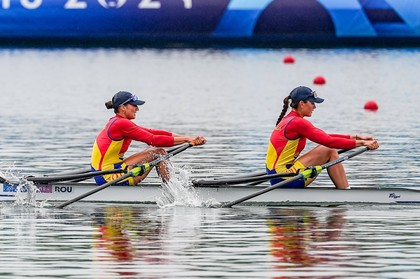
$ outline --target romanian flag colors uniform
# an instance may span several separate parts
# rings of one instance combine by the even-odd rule
[[[356,147],[356,140],[350,139],[350,135],[328,134],[321,130],[313,126],[310,122],[303,118],[295,111],[291,111],[288,115],[285,116],[275,128],[271,135],[266,157],[266,169],[268,174],[282,173],[287,172],[296,172],[301,169],[307,168],[297,158],[305,147],[307,139],[319,144],[332,148],[343,149],[350,149]],[[303,180],[299,180],[286,187],[298,188],[305,187]],[[285,179],[280,178],[271,180],[271,184],[275,184]]]
[[[155,130],[139,126],[131,121],[120,116],[116,115],[115,117],[111,118],[104,128],[99,134],[96,139],[92,150],[91,161],[92,171],[109,170],[126,167],[123,161],[124,155],[133,140],[140,141],[152,146],[161,147],[173,146],[174,142],[174,138],[171,133],[163,130]],[[123,174],[112,174],[95,177],[96,183],[100,185],[116,179]],[[133,185],[133,178],[128,178],[117,185]]]

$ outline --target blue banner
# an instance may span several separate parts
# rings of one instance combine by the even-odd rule
[[[344,39],[348,41],[363,39],[378,40],[390,38],[395,42],[403,42],[408,39],[415,42],[420,42],[420,1],[415,0],[237,0],[0,0],[0,40],[29,39],[56,39],[123,40],[154,40],[184,42],[246,40],[250,42],[257,41],[283,42],[288,41],[325,41],[333,43]]]

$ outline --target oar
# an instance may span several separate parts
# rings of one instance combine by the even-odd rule
[[[56,182],[71,181],[77,181],[77,182],[88,179],[98,176],[111,174],[122,173],[127,173],[127,171],[123,169],[117,169],[98,171],[92,171],[92,169],[88,169],[84,170],[64,173],[53,175],[47,175],[42,177],[38,177],[30,176],[25,177],[26,180],[31,181],[37,184],[43,184]],[[181,147],[189,145],[188,143],[183,143],[185,144],[178,145],[174,147],[167,149],[167,153],[172,153]]]
[[[187,144],[189,145],[184,145],[172,151],[172,152],[160,157],[149,163],[139,164],[132,168],[129,172],[114,180],[100,186],[99,186],[88,192],[72,199],[55,207],[61,209],[68,205],[80,200],[93,194],[104,189],[121,181],[130,177],[140,176],[153,167],[157,165],[161,162],[168,159],[192,146],[191,144]]]
[[[214,179],[216,180],[196,180],[192,181],[193,185],[196,186],[209,186],[215,185],[213,186],[222,185],[231,185],[244,183],[259,182],[258,184],[268,180],[283,177],[291,177],[296,175],[295,173],[291,172],[280,173],[272,174],[267,174],[264,170],[264,174],[262,174],[258,176],[251,177],[247,176],[228,179],[220,180]]]
[[[233,179],[238,179],[255,177],[262,176],[267,174],[266,171],[256,171],[256,172],[244,174],[243,175],[239,175],[227,177],[218,177],[212,178],[208,180],[198,180],[201,181],[221,181]]]
[[[297,174],[291,178],[288,179],[261,190],[249,195],[237,200],[220,205],[225,208],[227,207],[231,207],[235,205],[253,198],[268,192],[275,189],[286,185],[294,181],[301,179],[305,179],[309,178],[314,177],[318,174],[323,170],[334,165],[338,164],[342,162],[358,155],[368,150],[368,147],[364,147],[346,156],[341,157],[333,161],[327,163],[320,166],[316,166],[310,167],[306,169],[302,172]]]
[[[208,179],[193,180],[192,182],[194,186],[215,185],[227,185],[244,183],[253,182],[258,182],[252,185],[259,184],[267,180],[282,177],[287,177],[294,176],[294,174],[287,173],[271,174],[267,174],[266,171],[258,171],[252,173],[227,177],[219,177]],[[338,154],[342,154],[353,149],[342,149],[338,150]]]
[[[91,171],[88,173],[71,174],[67,175],[57,175],[41,177],[37,177],[29,176],[25,177],[26,180],[31,181],[37,184],[49,183],[58,182],[68,181],[79,180],[85,180],[94,177],[104,175],[120,173],[126,173],[127,171],[123,169],[114,169],[110,170],[96,171],[93,172]]]

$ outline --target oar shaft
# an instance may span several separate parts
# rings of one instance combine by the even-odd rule
[[[347,152],[351,150],[353,150],[353,148],[349,149],[344,149],[338,150],[338,154],[341,154]]]
[[[112,181],[97,187],[88,192],[65,202],[55,207],[61,209],[67,206],[68,205],[80,200],[91,195],[108,187],[125,179],[133,175],[131,172],[130,172]]]
[[[191,144],[187,143],[180,145],[178,148],[171,150],[171,152],[154,160],[149,163],[150,166],[155,166],[161,162],[162,161],[169,159],[175,155],[187,149],[192,146]]]
[[[253,198],[262,194],[266,193],[270,191],[288,184],[299,179],[305,179],[311,177],[314,171],[318,173],[322,170],[342,162],[360,154],[368,150],[368,147],[364,147],[346,156],[341,157],[333,161],[327,163],[321,166],[317,166],[309,168],[305,170],[301,173],[293,177],[261,190],[242,198],[222,205],[221,207],[230,207],[237,204]]]
[[[258,171],[256,172],[250,173],[248,174],[238,175],[226,177],[217,177],[209,179],[210,182],[210,180],[215,181],[220,181],[232,179],[239,179],[252,177],[256,177],[266,175],[266,171]]]
[[[110,174],[121,173],[127,172],[125,170],[121,169],[111,169],[113,170],[95,171],[97,172],[83,173],[70,175],[58,175],[42,177],[30,177],[32,176],[25,177],[26,180],[31,181],[35,183],[41,184],[42,183],[47,183],[58,182],[75,180],[79,179],[83,179],[83,180],[91,178],[97,176]]]
[[[300,179],[304,179],[304,175],[300,174],[293,177],[283,181],[271,186],[265,188],[261,190],[237,200],[224,204],[220,207],[231,207],[237,204],[263,194],[272,190],[283,186],[288,184],[292,182]]]
[[[322,169],[324,169],[328,168],[332,166],[340,163],[356,156],[370,149],[368,147],[364,147],[359,149],[354,152],[353,152],[346,156],[341,157],[333,161],[327,163],[323,165],[322,164]]]
[[[167,153],[172,153],[174,152],[180,148],[186,146],[190,147],[190,143],[186,143],[188,142],[178,145],[174,146],[173,146],[169,148],[166,149]]]
[[[245,183],[259,182],[263,182],[272,179],[283,177],[291,177],[297,175],[294,173],[290,172],[288,173],[268,174],[252,177],[235,178],[222,180],[203,180],[193,181],[194,186],[208,186],[215,185],[213,186],[222,185],[231,185]]]

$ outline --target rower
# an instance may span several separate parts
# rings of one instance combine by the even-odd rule
[[[136,125],[132,120],[136,118],[136,114],[139,110],[139,106],[143,105],[145,102],[141,100],[135,95],[126,91],[120,91],[113,96],[112,100],[105,103],[107,109],[113,109],[115,114],[108,122],[97,137],[94,143],[91,159],[91,166],[93,171],[100,171],[116,169],[123,169],[130,171],[134,166],[153,161],[167,153],[162,147],[168,147],[188,143],[192,145],[201,145],[206,143],[206,139],[202,136],[185,136],[162,130],[156,130]],[[143,142],[152,147],[136,153],[126,158],[124,156],[130,145],[133,140]],[[122,181],[115,184],[119,185],[135,185],[144,179],[152,169],[150,169],[135,177],[132,176]],[[95,181],[99,185],[115,180],[125,174],[120,172],[101,176],[96,176]],[[158,163],[156,168],[164,183],[169,180],[169,171],[166,160]]]
[[[272,174],[290,172],[295,173],[304,171],[307,167],[321,165],[339,158],[337,149],[350,149],[361,146],[365,146],[372,150],[379,148],[379,144],[371,135],[356,135],[328,134],[322,130],[314,126],[304,117],[311,117],[316,105],[321,103],[325,100],[317,96],[316,92],[309,88],[304,86],[299,86],[292,90],[289,95],[284,98],[283,103],[283,108],[273,130],[269,141],[266,158],[266,170],[267,174]],[[328,174],[336,188],[341,189],[350,189],[349,185],[343,165],[340,163],[328,168]],[[284,188],[302,188],[306,187],[316,179],[316,175],[305,180],[301,179],[285,184]],[[308,139],[320,145],[302,155],[300,154],[305,147],[307,138]],[[269,181],[273,185],[290,178],[284,177],[280,177]],[[293,110],[286,115],[289,105]]]

